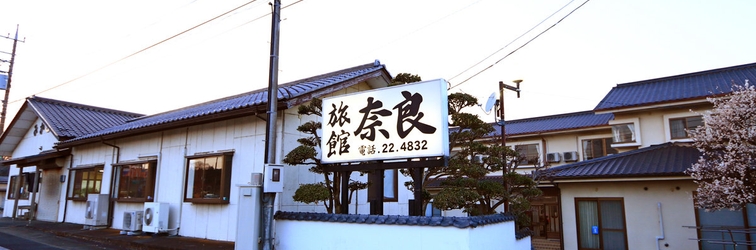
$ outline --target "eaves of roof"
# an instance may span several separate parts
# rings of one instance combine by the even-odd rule
[[[253,115],[267,114],[267,87],[253,91],[153,115],[146,116],[131,120],[123,124],[111,127],[59,143],[57,147],[69,147],[104,140],[119,138],[169,129]],[[284,110],[308,101],[360,83],[366,81],[375,87],[387,85],[392,78],[385,67],[376,60],[376,62],[345,69],[279,85],[277,93],[279,110]]]
[[[29,130],[37,118],[41,119],[45,127],[49,129],[55,138],[62,141],[106,128],[125,123],[126,121],[144,115],[135,113],[97,107],[45,98],[36,96],[33,96],[26,99],[20,110],[0,137],[0,155],[11,155],[13,151]]]
[[[543,175],[556,180],[565,180],[607,178],[634,178],[686,176],[685,171],[698,161],[700,153],[696,148],[690,145],[682,143],[664,143],[626,152],[602,157],[586,161],[563,165],[544,170]]]
[[[561,114],[523,119],[508,121],[505,122],[504,129],[508,137],[549,133],[562,132],[573,130],[575,131],[589,129],[604,127],[608,126],[608,122],[614,118],[614,114],[596,114],[592,111],[582,111],[578,112]],[[501,126],[496,123],[492,123],[495,130],[486,136],[486,138],[501,136]]]
[[[756,63],[747,64],[678,75],[635,82],[619,84],[610,91],[593,110],[597,112],[608,112],[639,107],[681,102],[689,102],[697,100],[705,101],[706,97],[713,97],[725,95],[732,92],[732,85],[742,85],[748,80],[756,80]]]

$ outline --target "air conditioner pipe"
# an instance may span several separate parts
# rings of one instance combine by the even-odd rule
[[[659,221],[661,236],[657,236],[656,238],[657,244],[657,250],[660,250],[660,240],[664,240],[665,238],[663,220],[662,211],[662,207],[661,202],[658,202],[657,204],[659,217]]]

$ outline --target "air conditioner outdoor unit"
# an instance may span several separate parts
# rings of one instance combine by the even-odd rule
[[[565,162],[573,162],[578,161],[578,155],[576,151],[572,151],[568,152],[565,152],[563,153]]]
[[[142,231],[147,232],[154,233],[158,233],[162,231],[166,231],[168,229],[169,207],[169,203],[151,202],[145,202],[144,207],[143,226]]]
[[[142,229],[143,211],[128,211],[123,213],[123,230],[128,231],[141,231]]]
[[[87,198],[85,214],[85,226],[106,226],[107,224],[109,196],[109,194],[89,194]]]
[[[561,157],[560,153],[556,152],[558,153],[547,153],[546,157],[548,162],[553,163],[558,163],[561,161]]]

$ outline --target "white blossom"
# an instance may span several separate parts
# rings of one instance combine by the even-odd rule
[[[756,89],[746,81],[743,86],[734,86],[731,95],[724,97],[707,99],[715,105],[712,110],[704,113],[703,118],[705,125],[689,131],[694,141],[694,144],[702,154],[699,160],[690,168],[686,172],[692,176],[698,185],[696,197],[698,207],[709,210],[732,209],[741,209],[746,203],[755,203],[756,197]]]

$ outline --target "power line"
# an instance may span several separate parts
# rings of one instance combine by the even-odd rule
[[[568,13],[562,18],[552,25],[540,33],[523,44],[506,55],[492,64],[485,68],[481,70],[459,83],[451,86],[447,89],[451,89],[460,85],[475,77],[480,74],[489,69],[500,62],[516,52],[520,49],[527,45],[531,42],[539,37],[543,34],[551,29],[564,20],[573,13],[590,1],[591,0],[587,0]]]
[[[524,36],[529,33],[559,12],[572,3],[575,0],[572,0],[566,4],[550,15],[545,18],[541,21],[525,32],[511,41],[501,48],[468,68],[456,75],[448,79],[450,81],[479,65],[496,54],[500,52],[506,48],[510,45]]]
[[[263,15],[249,21],[239,25],[229,30],[229,31],[235,29],[253,22],[268,16],[272,14],[273,13],[268,13],[264,15]],[[281,8],[281,9],[285,9],[293,5],[301,2],[305,0],[299,0],[289,4],[282,7]]]
[[[176,34],[153,44],[119,59],[98,68],[85,74],[75,78],[54,86],[43,90],[36,93],[35,95],[43,93],[62,86],[78,80],[93,74],[118,63],[139,54],[186,33],[197,28],[206,24],[235,11],[248,5],[256,1],[257,0],[252,0],[221,14]],[[13,103],[24,100],[25,99],[20,99],[10,102]]]

